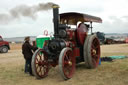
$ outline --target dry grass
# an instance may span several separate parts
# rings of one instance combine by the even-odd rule
[[[62,77],[60,76],[59,72],[58,67],[54,68],[51,69],[48,76],[46,78],[39,80],[35,79],[35,77],[32,77],[27,74],[24,74],[24,70],[23,72],[24,66],[24,61],[23,57],[21,53],[21,44],[16,45],[12,44],[11,45],[12,50],[8,51],[10,52],[5,54],[0,54],[0,85],[38,85],[128,85],[128,59],[124,59],[116,60],[113,62],[102,62],[101,66],[100,66],[96,69],[89,69],[85,68],[84,62],[76,66],[76,71],[72,79],[68,80],[69,81],[64,81]],[[126,44],[120,44],[118,45],[105,45],[101,46],[101,52],[102,56],[117,55],[128,55],[128,45]]]
[[[21,43],[16,44],[14,43],[15,44],[10,44],[11,51],[12,50],[17,50],[21,49],[22,45]]]
[[[128,44],[114,44],[112,45],[102,45],[101,48],[101,56],[106,56],[119,55],[128,55],[128,49],[127,51],[128,47]]]

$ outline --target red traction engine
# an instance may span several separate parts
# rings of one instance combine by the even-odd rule
[[[54,4],[53,8],[54,34],[54,38],[53,38],[50,40],[45,41],[44,46],[43,48],[37,50],[34,54],[32,60],[32,69],[33,73],[36,77],[37,78],[43,78],[47,76],[50,68],[52,67],[56,67],[58,64],[61,76],[66,80],[71,78],[73,75],[75,71],[75,65],[81,62],[85,62],[87,68],[95,68],[97,67],[99,63],[100,53],[100,43],[96,35],[91,35],[93,34],[88,35],[88,29],[91,28],[92,28],[92,22],[97,22],[101,23],[102,21],[100,18],[92,16],[85,14],[80,13],[72,12],[67,13],[59,14],[59,9],[58,11],[59,6],[55,5]],[[75,25],[76,27],[75,29],[70,27],[71,25]],[[77,22],[79,21],[81,22],[77,27]],[[90,24],[86,24],[86,22],[90,22]]]

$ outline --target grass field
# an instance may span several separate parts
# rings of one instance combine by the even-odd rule
[[[76,66],[76,70],[74,76],[70,80],[64,81],[62,77],[60,76],[58,67],[54,68],[51,69],[48,76],[46,78],[39,80],[38,80],[34,77],[27,74],[24,74],[24,59],[21,52],[21,44],[11,44],[11,50],[7,53],[4,54],[0,54],[0,85],[128,85],[128,59],[120,59],[116,60],[113,62],[102,62],[100,66],[96,69],[87,69],[84,64],[84,63],[79,64]],[[121,55],[128,55],[128,44],[118,44],[116,45],[102,45],[101,48],[101,56]]]

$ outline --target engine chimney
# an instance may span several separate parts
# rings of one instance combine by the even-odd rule
[[[53,5],[53,16],[54,28],[54,37],[57,37],[58,33],[59,21],[59,6],[57,5]]]

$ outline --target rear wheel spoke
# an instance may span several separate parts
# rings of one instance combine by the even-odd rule
[[[92,61],[95,66],[96,62],[94,58],[93,57]]]
[[[60,72],[62,76],[64,79],[68,79],[71,78],[74,72],[75,68],[75,62],[73,62],[74,60],[72,53],[72,50],[69,48],[64,48],[61,52],[59,58],[59,66]],[[62,64],[62,62],[63,62],[63,63]]]

